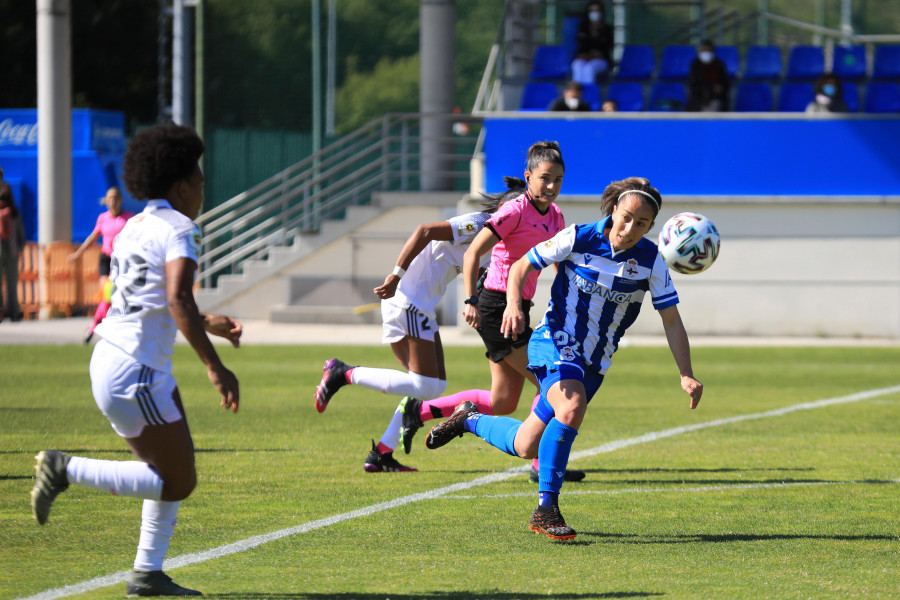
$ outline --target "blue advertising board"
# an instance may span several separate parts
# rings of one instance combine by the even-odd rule
[[[503,191],[503,175],[522,176],[528,147],[538,140],[558,140],[566,166],[563,195],[599,195],[610,181],[633,176],[644,176],[665,195],[748,196],[900,196],[900,118],[893,116],[856,116],[836,117],[768,115],[748,116],[733,114],[713,116],[669,115],[625,115],[600,118],[542,118],[507,116],[485,118],[485,186],[488,192]]]
[[[120,180],[126,144],[124,113],[119,112],[83,109],[73,109],[72,114],[72,241],[80,243],[92,232],[98,215],[106,209],[99,202],[110,186],[118,186],[122,189],[125,209],[135,212],[142,210],[142,205],[129,197]],[[38,122],[36,109],[1,109],[0,114],[0,164],[4,171],[4,179],[11,186],[15,200],[23,216],[27,239],[37,241],[38,223]]]

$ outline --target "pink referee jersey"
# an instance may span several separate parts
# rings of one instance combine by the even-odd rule
[[[114,217],[108,210],[99,215],[94,229],[94,233],[99,233],[102,237],[102,245],[101,252],[107,256],[111,256],[113,251],[113,241],[125,225],[128,219],[135,215],[127,211],[122,211],[119,215]]]
[[[504,203],[484,226],[492,231],[500,240],[492,249],[491,260],[484,286],[488,289],[501,292],[506,291],[509,270],[514,263],[536,245],[551,238],[565,227],[564,218],[560,209],[555,203],[551,203],[546,213],[542,215],[530,201],[525,193],[512,200]],[[523,290],[523,298],[529,300],[534,297],[539,271],[533,271],[528,275]]]

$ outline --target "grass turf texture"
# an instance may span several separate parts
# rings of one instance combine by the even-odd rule
[[[900,393],[861,401],[705,429],[578,460],[571,465],[589,472],[584,482],[563,487],[562,512],[579,534],[574,543],[560,544],[529,532],[526,524],[536,502],[536,487],[524,475],[356,518],[271,542],[247,551],[169,571],[176,581],[214,598],[308,599],[519,598],[900,598],[900,483],[900,448],[897,443]],[[170,559],[523,465],[470,435],[434,452],[424,449],[424,429],[416,438],[412,454],[396,456],[420,473],[366,474],[361,467],[373,437],[378,440],[398,399],[355,386],[341,389],[322,416],[313,409],[313,394],[325,359],[335,355],[349,363],[396,368],[391,352],[385,347],[250,347],[219,350],[242,382],[241,411],[235,416],[221,408],[203,369],[188,347],[176,347],[175,368],[197,449],[199,487],[182,505]],[[34,454],[45,447],[97,458],[127,460],[132,457],[92,402],[88,372],[90,348],[78,346],[0,346],[0,561],[0,598],[16,598],[129,569],[134,558],[141,502],[74,485],[58,498],[44,528],[32,521],[28,504]],[[768,410],[900,384],[900,349],[868,348],[695,348],[693,365],[707,389],[698,410],[690,411],[668,348],[622,348],[605,383],[589,409],[574,451],[670,428]],[[480,349],[446,348],[449,392],[488,385],[488,369]],[[77,597],[121,598],[122,583]],[[525,417],[532,397],[528,389],[515,416]]]

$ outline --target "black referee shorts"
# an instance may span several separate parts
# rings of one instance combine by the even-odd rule
[[[477,330],[482,338],[487,350],[486,356],[496,363],[500,362],[516,348],[522,347],[527,345],[533,330],[530,325],[530,308],[532,304],[530,300],[522,300],[522,308],[524,316],[525,328],[523,332],[517,335],[517,339],[505,338],[501,331],[502,316],[507,305],[506,293],[487,289],[483,289],[479,297],[478,308],[481,315],[481,327]]]

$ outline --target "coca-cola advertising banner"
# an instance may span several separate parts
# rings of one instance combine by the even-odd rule
[[[118,112],[76,109],[72,111],[72,151],[89,150],[105,152],[125,152],[124,114]],[[0,109],[0,151],[37,151],[39,125],[36,109]]]

